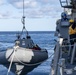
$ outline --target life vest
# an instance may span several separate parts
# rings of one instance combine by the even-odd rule
[[[73,30],[72,26],[72,24],[69,28],[69,35],[76,34],[76,26]]]

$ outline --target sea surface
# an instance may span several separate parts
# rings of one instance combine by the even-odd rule
[[[54,53],[53,49],[54,51],[54,47],[56,42],[53,40],[57,38],[54,36],[54,31],[46,31],[48,32],[44,31],[32,31],[34,32],[29,32],[29,34],[34,42],[34,43],[38,44],[41,48],[47,49],[48,53],[48,56],[51,58],[48,59],[36,68],[34,70],[27,74],[28,75],[49,75],[51,67],[50,68],[52,58],[54,57],[52,56],[50,56]],[[0,51],[6,50],[6,49],[14,46],[14,43],[17,38],[18,37],[16,37],[18,32],[0,32]],[[0,63],[0,75],[7,75],[7,73],[8,69],[2,65]],[[10,75],[16,75],[11,72],[9,74]]]

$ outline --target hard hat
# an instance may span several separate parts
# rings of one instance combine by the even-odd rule
[[[64,11],[61,15],[61,17],[67,17],[67,15]]]
[[[70,19],[72,20],[69,20],[70,23],[74,22],[74,20]]]

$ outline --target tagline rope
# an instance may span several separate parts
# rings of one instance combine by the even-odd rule
[[[17,47],[14,47],[13,50],[13,55],[12,53],[11,57],[12,55],[11,60],[8,70],[7,75],[9,75],[10,70],[13,62],[13,60],[15,56],[15,52]]]

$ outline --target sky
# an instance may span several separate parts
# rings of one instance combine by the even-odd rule
[[[24,13],[26,17],[25,20],[25,26],[28,31],[54,31],[56,26],[56,24],[55,24],[58,18],[59,20],[61,13],[63,10],[61,6],[60,5],[59,0],[24,0],[25,13]],[[23,10],[22,8],[23,4],[23,0],[0,0],[0,31],[18,31],[22,30],[22,26],[23,26],[21,22],[22,17],[23,13],[22,14]]]

